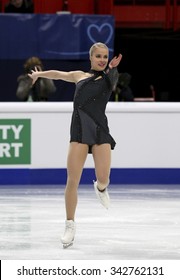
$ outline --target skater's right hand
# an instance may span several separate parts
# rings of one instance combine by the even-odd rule
[[[32,84],[34,84],[39,77],[39,72],[36,66],[35,69],[36,70],[31,70],[31,74],[30,72],[28,75],[32,80]]]

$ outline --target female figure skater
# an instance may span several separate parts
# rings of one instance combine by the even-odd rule
[[[73,71],[67,72],[54,70],[44,71],[38,71],[37,68],[30,73],[29,76],[34,84],[38,78],[46,78],[56,80],[60,79],[68,82],[72,82],[76,84],[76,88],[74,98],[74,106],[71,123],[70,136],[70,142],[67,163],[67,182],[65,190],[66,220],[65,232],[61,240],[64,248],[65,248],[73,244],[76,229],[75,220],[75,214],[77,203],[77,191],[83,169],[88,153],[92,153],[95,166],[96,181],[94,181],[94,187],[96,194],[102,205],[107,209],[109,205],[109,197],[107,189],[109,182],[111,158],[111,149],[114,149],[116,143],[109,132],[108,123],[105,113],[106,106],[114,87],[115,87],[118,80],[118,73],[117,68],[123,56],[120,54],[112,59],[108,65],[109,53],[108,48],[104,43],[95,43],[90,49],[89,53],[91,68],[89,72],[78,71]]]

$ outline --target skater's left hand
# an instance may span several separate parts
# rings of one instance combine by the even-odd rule
[[[122,58],[122,54],[119,54],[118,57],[116,55],[109,63],[109,68],[111,69],[118,66]]]

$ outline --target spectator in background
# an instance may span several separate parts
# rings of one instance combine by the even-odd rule
[[[120,73],[119,76],[118,82],[116,87],[114,91],[113,92],[113,100],[116,101],[123,101],[130,102],[134,101],[134,98],[133,93],[129,85],[131,80],[131,75],[128,73]]]
[[[54,83],[52,80],[43,78],[38,79],[34,85],[32,85],[32,81],[28,74],[32,70],[36,67],[39,71],[43,71],[43,65],[41,60],[37,57],[32,57],[28,59],[27,60],[24,65],[24,74],[18,77],[17,81],[18,83],[17,91],[16,92],[16,96],[22,101],[48,101],[49,94],[50,94],[56,91],[56,88]]]
[[[10,0],[8,4],[5,5],[4,12],[7,13],[34,13],[34,5],[32,0]]]

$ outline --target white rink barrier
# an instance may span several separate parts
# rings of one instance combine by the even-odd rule
[[[110,132],[116,142],[116,146],[114,151],[112,151],[112,164],[111,181],[115,183],[158,183],[171,183],[176,184],[180,183],[180,125],[180,103],[136,102],[109,102],[107,106],[106,112],[109,124]],[[70,125],[73,106],[72,102],[65,102],[29,103],[17,102],[11,103],[0,103],[0,184],[41,183],[51,183],[51,178],[53,183],[64,183],[66,174],[66,161],[69,143]],[[92,155],[89,155],[85,164],[85,172],[84,183],[89,183],[89,173],[91,176],[94,168]],[[16,178],[15,173],[21,175],[22,180]],[[48,172],[55,174],[48,177]],[[57,180],[59,176],[62,180]]]

